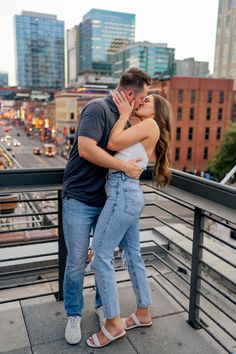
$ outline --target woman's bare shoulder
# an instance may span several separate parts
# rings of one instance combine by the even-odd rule
[[[139,122],[140,128],[141,129],[147,129],[150,133],[150,129],[152,130],[153,134],[159,134],[160,130],[158,125],[156,121],[155,120],[151,118],[148,118],[144,120],[140,123]]]

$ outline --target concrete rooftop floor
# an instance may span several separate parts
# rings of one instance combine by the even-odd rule
[[[64,330],[67,318],[64,312],[63,303],[56,300],[54,295],[39,297],[32,299],[22,300],[0,305],[0,353],[15,354],[27,354],[31,353],[38,354],[84,353],[89,354],[95,353],[130,354],[167,354],[178,354],[201,353],[206,354],[223,353],[224,351],[216,342],[201,329],[196,331],[186,323],[187,317],[187,313],[157,284],[151,278],[150,283],[152,292],[153,306],[152,304],[153,326],[147,329],[143,328],[130,330],[125,337],[117,341],[102,349],[94,349],[87,347],[85,341],[89,336],[99,329],[98,319],[95,314],[93,305],[94,297],[94,289],[85,289],[85,310],[82,322],[82,341],[77,345],[72,346],[67,344],[64,339]],[[121,304],[121,314],[125,316],[129,315],[135,308],[135,300],[130,282],[119,283],[120,300]]]

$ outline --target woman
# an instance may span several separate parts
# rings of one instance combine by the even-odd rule
[[[140,251],[139,228],[139,218],[145,204],[143,194],[138,179],[132,179],[118,171],[110,170],[107,177],[106,188],[107,200],[98,220],[93,239],[92,249],[93,255],[92,264],[103,305],[104,314],[106,321],[100,332],[88,338],[87,345],[91,347],[103,347],[115,340],[124,336],[127,330],[137,327],[145,327],[153,325],[150,311],[151,299],[147,275]],[[111,132],[108,143],[108,148],[114,151],[120,151],[114,155],[117,159],[129,160],[135,158],[140,158],[140,164],[144,170],[150,160],[155,162],[154,171],[154,180],[157,186],[164,186],[168,184],[170,179],[169,167],[170,163],[171,121],[172,110],[170,104],[162,97],[154,94],[146,97],[141,107],[135,113],[141,119],[139,123],[125,130],[126,124],[133,110],[134,102],[130,105],[125,95],[116,91],[112,96],[119,110],[120,116]],[[120,318],[119,300],[114,268],[112,262],[114,251],[118,245],[123,249],[123,255],[127,263],[130,277],[137,301],[136,313],[125,319]]]

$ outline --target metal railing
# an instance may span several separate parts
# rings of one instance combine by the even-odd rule
[[[153,238],[142,242],[146,244],[151,243],[166,254],[165,258],[156,252],[142,252],[143,257],[151,257],[164,265],[175,276],[170,278],[169,273],[161,272],[153,261],[146,263],[147,268],[153,270],[157,275],[148,275],[160,286],[188,313],[188,323],[195,329],[202,328],[229,353],[233,352],[230,340],[236,341],[235,335],[236,331],[235,322],[236,288],[235,275],[236,255],[236,241],[229,236],[236,231],[235,217],[236,199],[236,189],[174,170],[171,187],[158,191],[149,181],[152,171],[145,171],[142,182],[146,203],[145,213],[141,216],[141,231],[152,231]],[[1,271],[1,263],[21,261],[26,260],[28,256],[23,256],[4,258],[0,260],[0,279],[18,278],[24,275],[55,272],[58,274],[46,279],[40,279],[12,284],[8,284],[0,286],[0,297],[3,290],[53,282],[58,282],[58,289],[50,292],[55,294],[60,301],[63,297],[63,280],[66,258],[66,249],[63,236],[62,225],[62,214],[61,188],[63,169],[38,170],[6,170],[0,176],[0,193],[19,193],[28,197],[24,199],[20,198],[19,203],[32,203],[38,207],[30,212],[22,213],[21,217],[32,217],[38,214],[44,218],[54,214],[58,217],[52,221],[48,220],[40,225],[34,223],[32,227],[21,228],[14,232],[57,230],[56,236],[38,240],[0,244],[0,250],[9,250],[13,247],[21,247],[49,243],[58,244],[58,251],[33,255],[29,255],[30,259],[38,259],[42,257],[54,257],[53,262],[46,262],[44,266],[40,265],[17,270],[13,268],[9,271]],[[41,203],[47,201],[52,203],[54,210],[45,211]],[[168,249],[160,243],[158,237],[168,242]],[[44,296],[50,293],[46,293],[31,295],[30,297]],[[1,303],[17,300],[5,298]],[[48,197],[49,190],[57,194]],[[19,218],[19,215],[11,215],[11,218]],[[6,231],[0,231],[0,237]],[[155,224],[150,226],[150,219]],[[0,219],[6,215],[0,215]]]

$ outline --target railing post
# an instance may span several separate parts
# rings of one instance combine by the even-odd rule
[[[188,323],[195,329],[201,328],[196,321],[199,320],[199,308],[195,305],[199,305],[200,295],[196,290],[200,288],[201,282],[199,278],[200,265],[200,261],[202,258],[202,252],[203,238],[203,234],[202,229],[204,220],[201,208],[195,208],[194,219],[193,241],[192,248],[191,277],[190,290],[189,313]]]
[[[67,252],[64,238],[62,222],[62,205],[61,190],[58,190],[58,244],[59,264],[59,283],[58,300],[61,301],[63,300],[63,284],[66,261]]]

